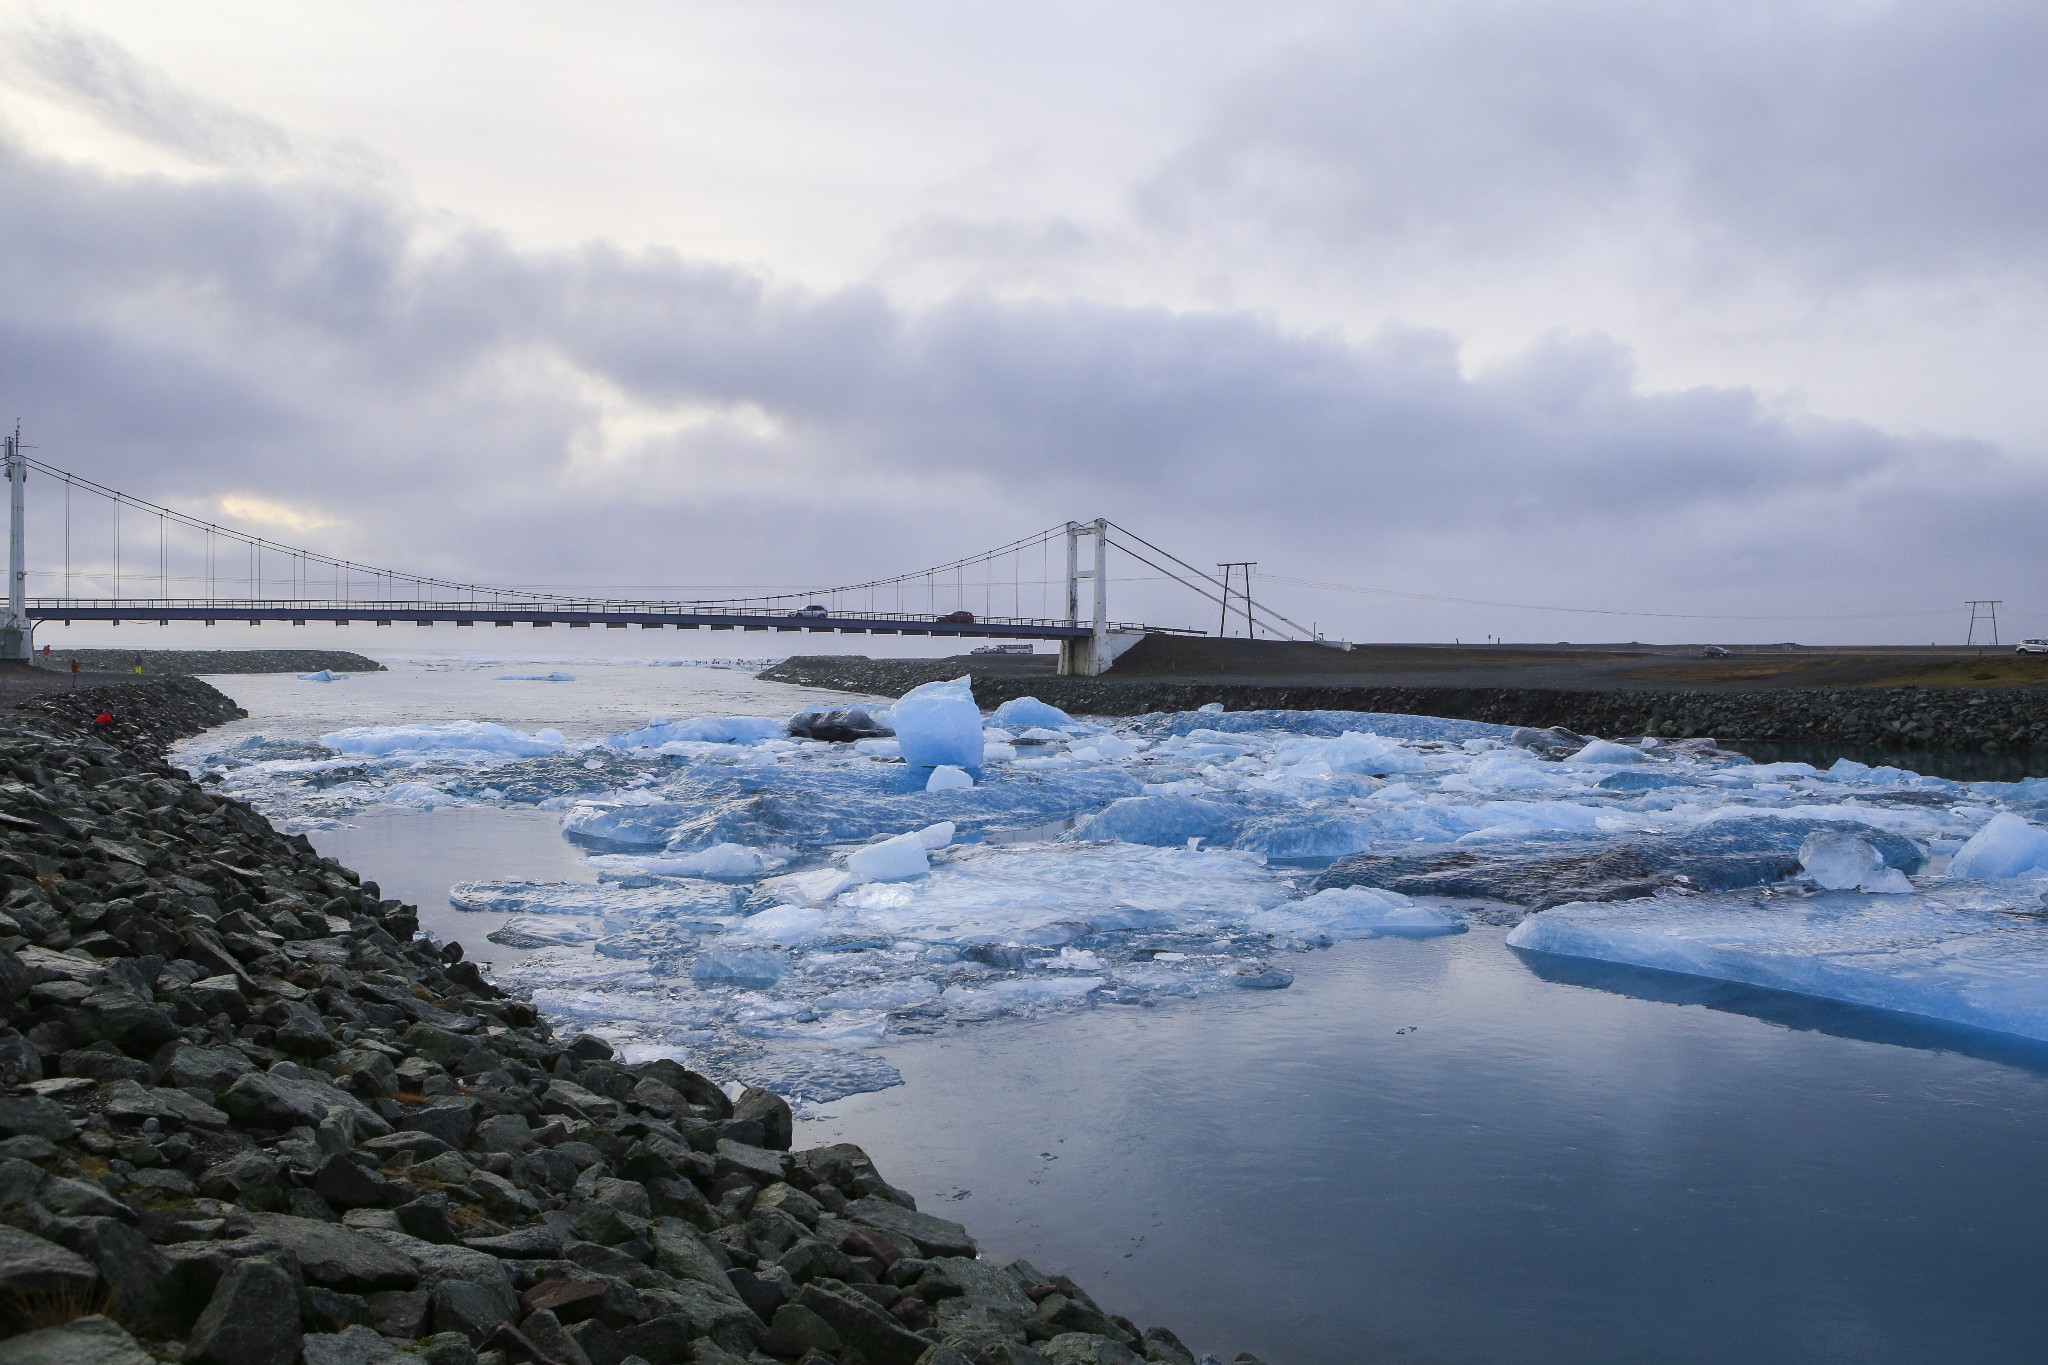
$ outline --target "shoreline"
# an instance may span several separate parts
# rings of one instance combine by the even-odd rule
[[[763,680],[873,695],[899,696],[914,686],[972,673],[975,700],[986,709],[1028,694],[1073,713],[1119,716],[1194,710],[1213,701],[1229,709],[1336,710],[1427,715],[1538,728],[1561,727],[1581,734],[1840,744],[1902,750],[1971,749],[1989,753],[2048,749],[2048,691],[2031,688],[1892,687],[1763,689],[1739,691],[1595,689],[1216,682],[1151,678],[1061,677],[1042,670],[980,672],[972,655],[932,660],[871,659],[864,656],[794,656],[758,675]]]
[[[713,1365],[774,1361],[884,1365],[1196,1365],[1176,1336],[1106,1312],[1075,1282],[1019,1261],[1000,1268],[981,1260],[965,1227],[920,1211],[850,1143],[791,1152],[791,1113],[780,1097],[752,1088],[731,1099],[714,1081],[668,1060],[624,1066],[597,1037],[558,1038],[531,1005],[494,987],[456,945],[417,938],[418,911],[163,761],[168,745],[242,713],[202,681],[174,677],[50,693],[0,715],[0,876],[0,1359],[143,1365],[151,1356],[220,1365],[398,1365],[401,1349],[435,1365]]]

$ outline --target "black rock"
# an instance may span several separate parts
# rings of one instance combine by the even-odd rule
[[[250,1216],[256,1234],[273,1240],[296,1255],[307,1282],[353,1293],[412,1288],[421,1279],[418,1267],[411,1259],[352,1230],[329,1223],[274,1213],[260,1213]]]
[[[290,1365],[300,1354],[300,1320],[298,1299],[291,1278],[273,1262],[259,1259],[242,1261],[227,1271],[195,1324],[188,1345],[187,1359],[197,1365]]]

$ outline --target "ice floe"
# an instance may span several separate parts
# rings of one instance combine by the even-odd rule
[[[893,1081],[875,1046],[889,1037],[1023,1014],[1287,988],[1290,956],[1345,940],[1434,937],[1477,923],[1517,924],[1516,945],[1781,987],[2023,1032],[2025,970],[2048,978],[2048,929],[2038,898],[2048,859],[2048,782],[1968,785],[1865,764],[1754,763],[1698,740],[1627,744],[1558,732],[1384,713],[1201,710],[1114,720],[1079,719],[1030,697],[982,714],[964,679],[918,688],[886,711],[820,707],[787,722],[760,716],[655,717],[631,731],[573,736],[477,721],[357,727],[310,739],[195,740],[183,761],[299,829],[373,808],[536,806],[559,813],[562,834],[585,852],[586,881],[464,881],[450,892],[457,908],[503,914],[492,939],[527,951],[502,974],[565,1025],[598,1029],[624,1049],[682,1051],[729,1074],[818,1100]]]

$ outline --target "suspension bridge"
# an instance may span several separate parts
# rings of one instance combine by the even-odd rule
[[[1094,675],[1147,633],[1207,633],[1114,619],[1107,603],[1112,552],[1208,600],[1224,633],[1234,621],[1248,636],[1311,640],[1316,634],[1252,599],[1248,571],[1241,587],[1209,573],[1107,519],[1070,521],[977,554],[887,578],[739,596],[607,597],[478,584],[374,566],[268,538],[142,499],[29,456],[18,431],[4,440],[10,511],[10,566],[6,619],[0,623],[0,659],[29,660],[37,626],[51,623],[314,623],[475,627],[803,632],[984,638],[1000,642],[1058,642],[1063,673]],[[51,494],[35,570],[28,563],[28,484],[32,474]]]

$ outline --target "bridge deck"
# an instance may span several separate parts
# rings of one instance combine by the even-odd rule
[[[704,610],[695,607],[624,603],[508,604],[357,602],[147,600],[103,601],[32,599],[25,605],[28,617],[42,622],[195,622],[210,624],[225,621],[393,625],[397,623],[549,627],[662,628],[796,632],[823,632],[1053,640],[1082,639],[1092,635],[1092,627],[1038,619],[992,618],[957,623],[928,615],[894,613],[800,616],[785,612]],[[1118,622],[1112,630],[1141,631],[1142,627]]]

